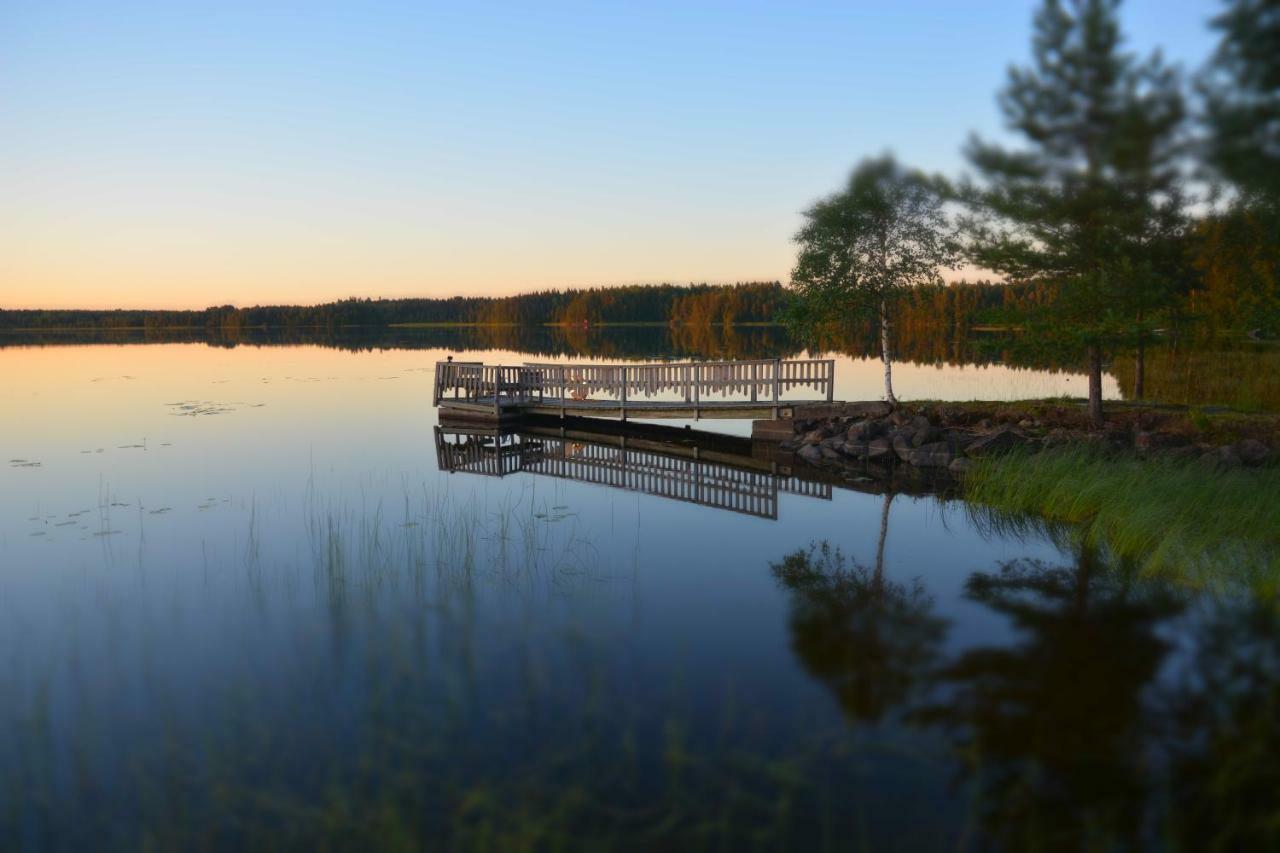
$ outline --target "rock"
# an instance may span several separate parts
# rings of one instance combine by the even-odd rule
[[[1154,450],[1178,447],[1187,444],[1187,439],[1183,436],[1176,434],[1151,431],[1140,431],[1134,434],[1133,441],[1134,448],[1140,450]]]
[[[809,432],[802,436],[801,441],[804,445],[816,445],[823,441],[827,436],[826,432],[820,427]]]
[[[973,425],[976,432],[987,432],[994,428],[994,422],[989,418],[983,418]]]
[[[893,452],[889,439],[882,437],[871,440],[866,448],[866,454],[868,459],[873,460],[883,460],[892,458]]]
[[[952,460],[948,467],[949,472],[956,475],[962,475],[968,472],[973,464],[969,458],[959,457]]]
[[[1181,446],[1173,447],[1161,451],[1161,455],[1172,460],[1187,460],[1204,453],[1200,448],[1190,444]]]
[[[1028,418],[1024,418],[1018,422],[1018,426],[1023,429],[1028,429],[1034,427],[1034,421]]]
[[[948,407],[944,406],[938,408],[936,414],[938,422],[943,425],[952,425],[962,423],[966,420],[966,413],[963,409],[956,407]]]
[[[930,428],[932,426],[932,422],[924,415],[917,415],[912,417],[908,424],[913,430],[922,430]]]
[[[900,432],[892,438],[891,445],[894,451],[901,461],[907,462],[913,449],[909,439]]]
[[[867,455],[868,447],[867,442],[857,441],[847,441],[842,444],[841,450],[845,455],[858,458],[862,458]]]
[[[842,436],[837,435],[824,438],[820,443],[820,447],[828,449],[839,449],[845,442],[845,440]]]
[[[911,439],[912,446],[918,448],[924,445],[941,441],[943,438],[943,433],[939,428],[928,424],[925,428],[916,429]]]
[[[944,441],[924,445],[911,451],[909,455],[908,461],[913,467],[923,468],[948,467],[956,456]]]
[[[1263,443],[1254,439],[1245,439],[1235,444],[1234,449],[1236,454],[1244,464],[1257,467],[1264,464],[1271,458],[1271,450]]]
[[[1057,447],[1072,443],[1075,440],[1072,432],[1064,428],[1054,428],[1042,438],[1042,443],[1045,448],[1050,448]]]
[[[1225,470],[1240,467],[1243,463],[1233,446],[1228,445],[1207,450],[1200,458],[1199,462],[1208,467],[1218,470]]]
[[[823,456],[822,452],[818,445],[814,444],[806,444],[797,451],[797,455],[806,461],[814,464],[818,463],[822,460]]]
[[[849,441],[866,441],[884,434],[885,428],[884,424],[878,420],[869,419],[856,422],[848,428],[847,435]]]
[[[1005,425],[985,435],[978,437],[965,446],[964,451],[967,456],[979,456],[999,452],[1005,452],[1016,447],[1021,446],[1024,442],[1024,437],[1011,426]]]
[[[827,442],[824,442],[818,446],[822,458],[832,460],[842,459],[843,455],[840,449],[836,446],[829,445]]]

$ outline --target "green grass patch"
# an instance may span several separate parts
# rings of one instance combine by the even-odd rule
[[[1143,573],[1164,575],[1197,585],[1247,585],[1259,591],[1275,592],[1280,572],[1280,468],[1213,470],[1195,461],[1142,458],[1081,447],[1043,451],[1035,454],[1016,453],[977,460],[965,479],[964,494],[987,522],[1006,527],[1038,522],[1107,549],[1117,561],[1133,566]]]

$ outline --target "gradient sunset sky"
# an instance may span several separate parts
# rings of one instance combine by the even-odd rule
[[[0,307],[204,307],[211,304],[314,303],[340,297],[509,293],[537,288],[664,281],[785,280],[794,256],[791,239],[806,204],[837,187],[858,157],[890,149],[910,165],[954,174],[964,166],[959,151],[969,131],[999,135],[995,95],[1008,65],[1028,58],[1032,2],[657,3],[612,4],[488,3],[61,2],[0,0]],[[1132,48],[1164,47],[1167,57],[1196,67],[1212,48],[1212,0],[1133,0],[1122,13]]]

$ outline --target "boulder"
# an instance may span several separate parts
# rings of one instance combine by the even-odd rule
[[[891,459],[894,451],[888,438],[881,437],[871,440],[866,447],[866,455],[868,459],[874,461]]]
[[[1133,441],[1134,449],[1143,450],[1160,450],[1178,447],[1185,445],[1189,442],[1184,436],[1176,434],[1151,431],[1139,431],[1134,434]]]
[[[831,445],[824,441],[822,444],[818,446],[822,458],[830,460],[835,460],[842,459],[843,455],[839,447]]]
[[[1207,450],[1199,459],[1200,463],[1215,470],[1225,470],[1240,467],[1243,463],[1233,446],[1228,445]]]
[[[851,441],[866,441],[884,434],[885,427],[881,420],[865,419],[854,423],[847,429],[847,438]]]
[[[822,428],[817,428],[803,435],[800,441],[806,445],[817,445],[827,437],[827,433]]]
[[[942,430],[935,426],[931,425],[926,425],[925,427],[916,429],[911,439],[912,446],[918,448],[925,445],[942,441],[944,436]]]
[[[1185,445],[1173,447],[1160,451],[1161,455],[1165,458],[1173,460],[1186,460],[1191,459],[1200,455],[1204,452],[1201,448],[1191,444],[1185,444]]]
[[[822,460],[823,456],[822,452],[818,445],[814,444],[806,444],[797,451],[797,455],[806,461],[812,463],[818,463]]]
[[[967,419],[967,414],[964,409],[958,407],[940,406],[936,412],[936,416],[939,423],[945,425],[963,424]]]
[[[912,445],[907,437],[900,433],[893,437],[891,444],[894,451],[901,461],[907,462],[913,449]]]
[[[992,453],[1004,452],[1022,445],[1025,441],[1024,437],[1011,426],[1005,425],[991,432],[976,438],[965,446],[964,451],[967,456],[979,456]]]
[[[948,471],[955,475],[962,475],[968,472],[973,463],[969,458],[959,457],[952,460],[948,467]]]
[[[908,424],[913,430],[921,430],[926,429],[932,426],[932,424],[928,417],[922,414],[912,417]]]
[[[945,442],[934,442],[912,450],[909,455],[908,461],[912,466],[920,468],[947,468],[955,458],[955,454]]]
[[[1263,443],[1254,439],[1245,439],[1235,444],[1234,449],[1236,454],[1244,464],[1251,466],[1259,466],[1264,464],[1271,458],[1271,450]]]
[[[845,441],[841,447],[842,451],[845,455],[858,458],[862,458],[866,456],[868,451],[868,446],[866,442],[860,441]]]

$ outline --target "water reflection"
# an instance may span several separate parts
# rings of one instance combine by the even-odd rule
[[[806,354],[843,356],[854,364],[879,358],[875,336],[818,341],[816,350],[795,339],[782,326],[682,326],[600,327],[490,326],[469,327],[350,329],[111,329],[18,332],[0,330],[0,349],[97,344],[202,344],[217,348],[292,346],[321,346],[353,352],[426,349],[459,352],[511,352],[544,359],[653,360],[790,358]],[[1010,399],[1084,393],[1078,381],[1079,353],[1051,351],[1021,338],[988,334],[958,336],[952,328],[906,325],[899,328],[895,347],[904,365],[904,388],[917,399]],[[1116,352],[1106,367],[1105,393],[1109,398],[1130,399],[1141,384],[1143,399],[1189,405],[1215,404],[1262,411],[1280,411],[1280,347],[1251,341],[1177,340],[1146,345],[1142,383],[1137,383],[1137,353]],[[956,386],[956,369],[1003,369],[974,377],[972,382]],[[1033,381],[1022,375],[1031,372],[1046,374]],[[873,396],[871,383],[858,396]],[[932,376],[939,369],[948,375]]]
[[[934,665],[948,624],[934,613],[934,602],[918,578],[907,583],[886,580],[881,559],[873,569],[849,563],[844,554],[825,543],[792,553],[769,568],[791,597],[790,629],[792,650],[808,671],[832,690],[846,714],[853,719],[875,721],[908,701]],[[884,496],[886,511],[891,496]]]
[[[780,492],[831,500],[832,484],[819,470],[780,462],[764,454],[772,449],[757,445],[755,454],[750,441],[705,433],[657,427],[606,430],[605,425],[579,421],[571,427],[526,425],[510,432],[460,427],[436,427],[434,431],[438,469],[497,477],[524,473],[605,486],[763,518],[777,519]]]
[[[937,672],[945,701],[917,710],[917,722],[945,726],[953,735],[953,748],[976,790],[983,826],[989,834],[1011,848],[1137,846],[1145,830],[1143,819],[1159,778],[1151,773],[1145,750],[1155,723],[1142,699],[1170,648],[1155,630],[1180,612],[1183,604],[1160,584],[1135,584],[1117,571],[1104,571],[1092,550],[1081,550],[1074,566],[1053,566],[1034,561],[1010,561],[993,573],[977,572],[966,581],[966,597],[1006,617],[1017,634],[1013,643],[968,649]]]
[[[0,351],[0,366],[22,404],[0,411],[6,458],[43,462],[0,472],[0,850],[626,846],[839,848],[853,837],[872,850],[895,847],[1100,846],[1273,849],[1280,820],[1273,756],[1280,745],[1280,622],[1274,602],[1238,584],[1184,586],[1135,574],[1062,531],[981,524],[957,502],[906,493],[892,483],[813,480],[739,439],[627,432],[645,479],[614,480],[624,435],[527,430],[516,436],[430,434],[429,365],[438,355],[283,347],[262,351],[175,345]],[[780,521],[664,496],[691,478],[698,461],[712,484],[749,471],[778,487]],[[171,402],[205,398],[236,408],[202,417],[174,417]],[[590,476],[555,475],[566,458]]]
[[[1204,603],[1202,625],[1191,658],[1166,695],[1170,748],[1169,779],[1172,824],[1177,837],[1189,839],[1188,848],[1223,850],[1274,847],[1280,838],[1280,770],[1274,758],[1280,754],[1280,614],[1273,600],[1255,600],[1239,603],[1216,600]]]
[[[1013,636],[949,651],[942,646],[953,622],[939,613],[923,583],[885,581],[880,571],[850,563],[826,542],[792,553],[770,569],[791,596],[791,649],[812,676],[830,689],[850,722],[877,721],[888,715],[941,740],[953,763],[953,791],[972,803],[978,824],[966,832],[1002,849],[1273,849],[1280,840],[1280,787],[1273,760],[1280,743],[1280,613],[1271,599],[1210,597],[1157,580],[1141,579],[1089,548],[1079,549],[1071,566],[1020,559],[968,575],[964,598],[1001,617]]]

